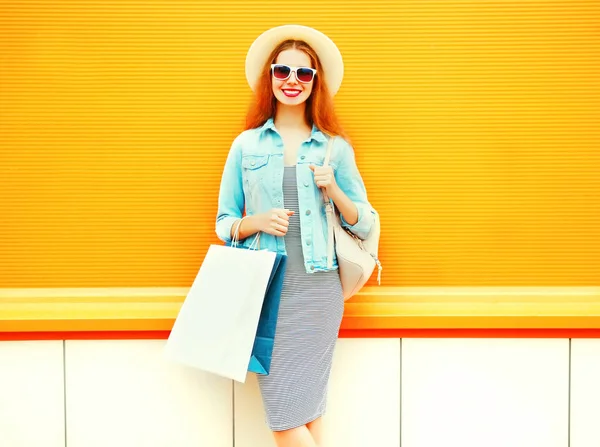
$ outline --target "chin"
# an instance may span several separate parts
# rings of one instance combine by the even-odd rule
[[[276,97],[280,103],[291,106],[304,104],[308,98],[303,94],[302,94],[296,98],[289,98],[282,93],[277,95],[276,96]]]

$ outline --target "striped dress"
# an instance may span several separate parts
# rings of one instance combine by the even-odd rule
[[[323,415],[326,409],[327,391],[333,356],[344,308],[344,302],[338,270],[308,274],[305,269],[301,243],[296,166],[286,166],[284,170],[283,189],[285,208],[296,211],[290,218],[288,231],[285,237],[286,251],[288,256],[275,337],[270,374],[257,376],[266,415],[266,421],[271,431],[281,431],[305,425]]]

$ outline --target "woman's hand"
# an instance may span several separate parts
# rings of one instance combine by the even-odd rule
[[[327,194],[330,195],[337,189],[337,185],[334,174],[334,169],[330,166],[324,167],[312,165],[308,165],[312,172],[313,170],[314,178],[315,182],[318,187],[326,190]]]
[[[260,214],[254,216],[261,231],[276,236],[285,236],[287,233],[289,225],[289,217],[294,214],[294,211],[286,209],[273,208],[268,212]]]
[[[232,240],[234,237],[235,229],[239,227],[238,239],[242,240],[255,234],[261,231],[276,236],[283,236],[287,233],[289,224],[289,217],[295,212],[290,210],[273,208],[269,212],[248,216],[241,221],[241,224],[239,219],[234,222],[230,230]]]
[[[329,166],[325,168],[313,165],[308,166],[313,171],[316,185],[320,188],[325,189],[328,197],[333,200],[340,213],[349,224],[353,225],[357,223],[359,218],[358,209],[356,205],[342,190],[338,185],[335,179],[333,168]]]

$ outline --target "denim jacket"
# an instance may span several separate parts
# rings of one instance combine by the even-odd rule
[[[244,131],[235,138],[226,161],[221,181],[216,222],[216,231],[218,238],[227,243],[231,242],[230,232],[233,223],[243,215],[243,210],[249,216],[266,212],[273,208],[284,208],[283,198],[284,148],[283,140],[274,125],[272,117],[260,127]],[[307,273],[327,270],[327,223],[323,198],[320,188],[316,186],[313,173],[309,168],[310,163],[322,167],[327,147],[328,137],[314,125],[310,137],[302,143],[298,151],[296,170],[303,256]],[[353,148],[343,138],[337,137],[334,142],[329,164],[333,168],[338,186],[357,206],[359,219],[355,225],[349,225],[341,215],[342,225],[363,240],[368,236],[374,221],[374,213],[368,200],[364,183],[356,166]],[[286,254],[284,237],[274,236],[263,232],[260,236],[260,248]],[[239,242],[246,247],[250,246],[254,239],[253,235]],[[335,256],[332,270],[339,268]]]

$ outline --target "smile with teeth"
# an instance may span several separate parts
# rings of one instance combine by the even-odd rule
[[[297,97],[301,92],[300,90],[286,89],[282,89],[283,93],[288,97]]]

